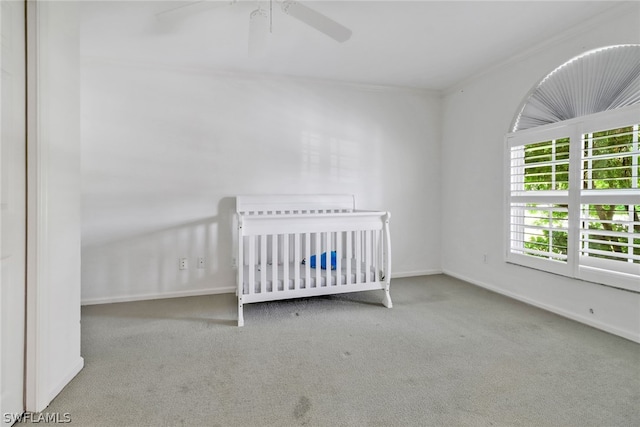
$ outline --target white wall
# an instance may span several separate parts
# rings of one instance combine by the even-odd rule
[[[354,193],[359,208],[390,210],[394,275],[436,272],[440,270],[439,148],[440,106],[439,95],[417,90],[353,85],[324,81],[167,68],[88,58],[82,62],[82,300],[87,303],[230,291],[235,284],[235,272],[232,266],[232,217],[235,195],[254,193]],[[178,258],[188,257],[190,269],[178,271]],[[204,255],[207,267],[203,270],[196,269],[195,259]]]
[[[442,268],[447,273],[634,340],[640,341],[640,295],[507,264],[503,261],[504,245],[504,222],[503,173],[504,137],[519,106],[530,89],[549,72],[566,61],[590,49],[615,44],[640,42],[638,28],[639,2],[620,8],[579,29],[493,70],[448,92],[443,100],[442,185],[443,228],[442,237],[443,260]]]
[[[83,366],[83,360],[80,354],[80,132],[79,42],[77,2],[29,2],[28,37],[29,125],[28,148],[28,255],[26,395],[26,409],[30,411],[42,411]]]

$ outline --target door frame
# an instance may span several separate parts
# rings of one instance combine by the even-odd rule
[[[25,410],[36,412],[45,408],[48,404],[42,385],[46,374],[46,366],[43,359],[46,332],[40,319],[47,308],[41,298],[41,290],[43,266],[47,259],[46,248],[46,222],[45,204],[41,201],[46,200],[47,184],[42,177],[46,176],[47,162],[47,146],[39,144],[38,110],[38,63],[38,2],[26,0],[26,39],[27,125],[27,266],[26,295],[25,366]]]
[[[17,263],[15,273],[17,279],[23,281],[23,284],[17,285],[11,282],[3,284],[3,286],[10,286],[10,293],[18,289],[13,289],[14,285],[22,288],[16,296],[18,299],[14,301],[10,299],[9,302],[12,305],[22,304],[21,313],[17,313],[22,318],[18,328],[11,332],[10,335],[17,334],[12,338],[3,336],[3,338],[7,338],[11,344],[18,344],[13,342],[13,338],[19,338],[19,345],[22,347],[22,354],[18,354],[21,366],[20,365],[21,372],[15,372],[11,374],[18,374],[21,378],[21,384],[13,384],[15,385],[10,394],[13,398],[19,399],[20,405],[19,407],[20,413],[24,413],[26,407],[25,403],[26,381],[25,383],[26,367],[26,319],[27,315],[26,302],[26,265],[27,261],[26,256],[26,234],[27,230],[26,217],[26,197],[27,193],[26,172],[27,165],[26,154],[27,145],[26,138],[26,29],[26,1],[14,2],[4,11],[9,14],[6,22],[4,14],[1,14],[2,20],[0,23],[0,29],[4,30],[3,23],[8,24],[7,31],[8,41],[9,44],[7,53],[11,56],[9,72],[17,77],[19,76],[18,87],[15,82],[7,81],[8,87],[0,87],[0,93],[3,97],[8,96],[13,100],[13,96],[20,100],[16,103],[23,106],[17,111],[14,103],[9,104],[9,114],[8,119],[11,121],[15,117],[20,116],[24,122],[17,122],[20,126],[20,135],[10,134],[10,138],[17,136],[21,139],[7,142],[10,146],[15,143],[18,150],[24,155],[24,159],[20,160],[19,173],[24,181],[24,187],[20,193],[25,199],[17,204],[21,205],[24,210],[24,227],[17,231],[19,232],[23,241],[18,245],[25,246],[15,253],[21,257],[24,257],[24,261]],[[3,407],[2,422],[2,426],[15,420],[19,413],[13,412],[19,408],[9,408]],[[14,203],[12,193],[14,192],[9,189],[8,194],[10,204]],[[18,46],[13,43],[15,37],[16,39],[21,38]],[[2,65],[2,56],[5,54],[4,49],[0,54],[0,65]],[[16,159],[9,156],[9,162],[13,163]],[[11,347],[3,349],[12,352]],[[12,127],[9,123],[4,123],[5,126]],[[14,54],[21,55],[14,58]],[[21,187],[14,187],[15,191]],[[2,234],[2,230],[0,230],[0,237]],[[9,368],[16,368],[14,365]],[[17,68],[13,69],[14,64]],[[20,12],[20,16],[16,15]],[[12,166],[8,168],[11,170]]]
[[[80,354],[80,138],[78,4],[74,2],[54,2],[35,0],[26,0],[27,98],[27,247],[25,393],[25,409],[30,412],[41,412],[84,366],[84,361]],[[71,190],[70,185],[77,184],[77,188]],[[61,252],[68,255],[60,258]]]

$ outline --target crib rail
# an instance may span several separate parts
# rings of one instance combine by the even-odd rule
[[[273,232],[284,233],[323,232],[329,232],[367,230],[383,230],[387,214],[389,213],[376,211],[358,211],[344,213],[329,213],[287,214],[269,214],[239,215],[239,225],[242,229],[241,236],[269,234]]]
[[[288,211],[265,211],[270,213],[238,213],[238,282],[237,286],[239,325],[243,325],[242,308],[244,303],[378,289],[386,290],[384,305],[391,306],[391,301],[388,294],[391,268],[391,255],[389,225],[389,212],[373,211],[351,211],[337,212],[333,209],[328,212],[320,212],[316,210],[292,212]],[[323,254],[325,254],[326,268],[321,268]],[[316,269],[310,264],[315,255]]]
[[[239,214],[286,214],[317,213],[340,212],[349,212],[355,210],[355,200],[353,195],[337,194],[326,194],[322,195],[252,195],[238,196],[236,199],[236,209]]]

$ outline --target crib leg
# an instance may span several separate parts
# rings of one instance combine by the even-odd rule
[[[238,299],[238,327],[240,327],[244,326],[243,307],[242,300],[240,296]]]
[[[387,286],[387,288],[383,290],[384,296],[383,294],[383,299],[382,303],[385,307],[390,308],[392,308],[392,302],[391,300],[389,288]]]

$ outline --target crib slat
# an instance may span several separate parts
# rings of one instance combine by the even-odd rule
[[[260,276],[261,281],[260,292],[265,294],[267,291],[267,235],[260,235],[260,242]]]
[[[380,235],[378,231],[372,231],[373,237],[373,262],[374,266],[373,275],[373,281],[378,281],[378,275],[380,258],[379,255],[380,251],[379,240],[379,235]]]
[[[321,287],[321,255],[322,251],[321,244],[321,237],[320,233],[315,233],[315,253],[316,257],[315,280],[315,287]]]
[[[347,231],[346,234],[346,269],[345,284],[347,285],[351,283],[352,259],[352,231]]]
[[[336,235],[336,286],[339,286],[341,284],[342,266],[342,232],[338,232]]]
[[[335,232],[330,232],[328,237],[329,241],[328,262],[329,263],[328,268],[328,274],[329,280],[326,286],[331,286],[332,284],[334,273],[336,273],[336,265],[333,264],[333,257],[331,256],[331,252],[336,252],[336,256],[337,258],[337,253],[335,241]]]
[[[310,267],[311,263],[310,258],[311,254],[310,245],[310,233],[305,233],[305,250],[304,255],[306,260],[305,265],[305,288],[308,289],[310,288],[311,278],[311,271]]]
[[[283,270],[283,290],[289,290],[289,275],[290,255],[289,248],[290,238],[290,234],[283,234],[283,256],[282,260]]]
[[[300,289],[300,276],[301,254],[302,252],[300,242],[300,234],[296,233],[294,236],[294,274],[295,278],[294,283],[294,290]]]
[[[249,250],[248,257],[249,261],[248,266],[249,273],[248,292],[251,296],[255,290],[255,270],[256,266],[255,253],[255,236],[248,236],[249,242]]]
[[[322,252],[326,254],[326,258],[325,262],[326,268],[324,272],[325,280],[325,286],[330,286],[331,272],[331,241],[330,232],[324,232],[322,239],[324,244]]]
[[[372,230],[368,230],[364,232],[365,236],[364,235],[365,240],[364,244],[365,272],[365,282],[371,282],[371,253],[372,251],[371,236]]]
[[[279,235],[271,235],[272,243],[272,256],[271,260],[272,266],[272,292],[278,291],[278,244]]]
[[[355,231],[355,252],[356,274],[356,278],[355,283],[361,283],[361,269],[362,257],[361,259],[362,251],[362,242],[361,231]]]

